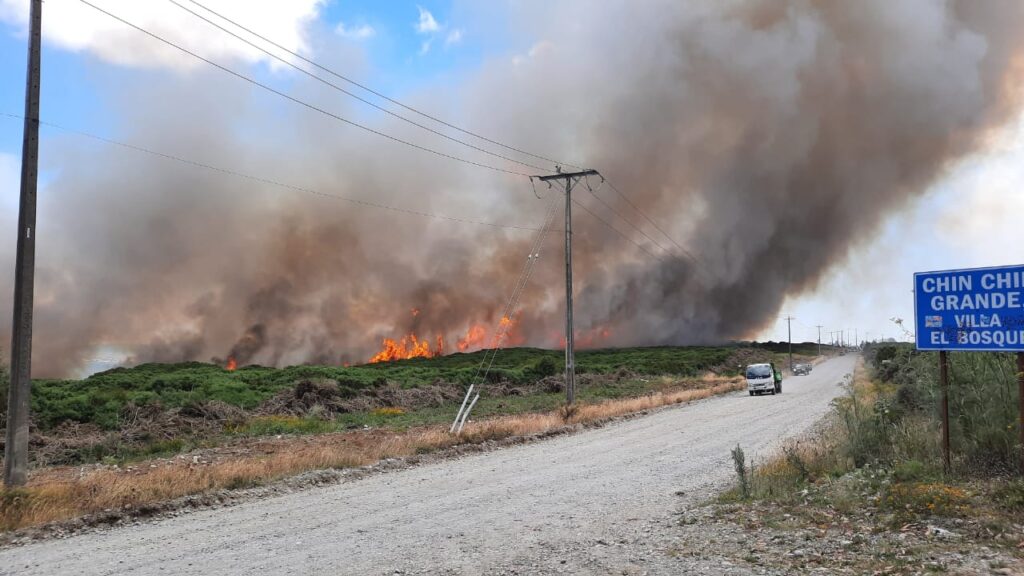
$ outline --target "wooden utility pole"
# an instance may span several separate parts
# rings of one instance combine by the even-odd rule
[[[597,171],[591,170],[569,173],[563,173],[559,167],[557,174],[537,177],[539,181],[548,182],[554,180],[564,180],[565,184],[565,256],[566,278],[566,323],[565,368],[566,401],[569,406],[575,403],[574,333],[573,312],[572,253],[572,228],[571,209],[572,203],[571,192],[574,181],[592,175],[599,175]]]
[[[4,483],[8,488],[25,485],[27,478],[29,431],[29,403],[31,387],[31,354],[33,311],[36,223],[36,203],[38,164],[42,0],[32,0],[30,7],[30,23],[20,189],[20,193],[11,350],[11,375],[8,395],[7,426],[5,440]]]
[[[824,327],[820,325],[815,326],[818,330],[818,337],[817,341],[818,345],[818,355],[821,356],[821,329]]]
[[[942,440],[943,462],[945,473],[949,474],[951,470],[950,440],[948,378],[948,352],[944,350],[939,352],[940,372],[941,402],[940,406],[942,427]]]
[[[793,371],[793,354],[792,347],[791,326],[791,322],[794,318],[790,316],[786,317],[787,322],[788,342],[788,346],[789,366],[791,375]]]
[[[1019,400],[1019,417],[1020,421],[1019,428],[1019,438],[1021,454],[1021,472],[1024,473],[1024,352],[1017,352],[1016,359]]]

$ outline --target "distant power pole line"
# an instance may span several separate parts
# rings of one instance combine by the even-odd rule
[[[818,345],[818,355],[821,356],[821,330],[824,326],[818,325],[816,327],[818,331],[818,337],[817,341]]]
[[[790,371],[792,374],[793,366],[793,354],[792,347],[791,324],[793,317],[791,316],[786,316],[787,324],[788,351],[789,361],[789,365]]]
[[[548,182],[555,180],[565,180],[565,254],[566,280],[566,328],[565,367],[566,403],[571,406],[575,400],[574,339],[573,308],[572,269],[572,229],[571,208],[572,204],[571,193],[574,181],[592,175],[600,175],[594,170],[587,170],[570,173],[562,173],[560,167],[558,174],[537,177],[539,181]]]
[[[42,0],[32,0],[30,7],[30,24],[20,191],[11,352],[11,378],[8,395],[8,409],[5,441],[4,484],[8,487],[23,486],[27,480],[29,432],[29,404],[31,388],[31,356],[34,286],[39,129]]]

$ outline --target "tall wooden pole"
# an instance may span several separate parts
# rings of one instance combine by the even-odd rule
[[[948,377],[948,352],[944,351],[939,351],[941,399],[941,406],[940,406],[942,425],[942,446],[944,471],[948,474],[951,470],[950,439]]]
[[[793,358],[792,345],[791,326],[791,322],[793,318],[791,316],[787,316],[787,330],[788,348],[789,370],[792,375],[793,369]]]
[[[566,403],[571,406],[575,400],[574,336],[573,307],[572,253],[572,234],[571,201],[572,179],[568,177],[565,181],[565,237],[566,323],[565,369],[566,391]]]
[[[1017,352],[1016,357],[1017,372],[1019,399],[1019,417],[1020,421],[1019,428],[1019,438],[1021,454],[1021,472],[1024,473],[1024,352]]]
[[[575,401],[574,333],[573,312],[572,247],[572,226],[571,209],[572,203],[571,194],[574,178],[581,178],[591,175],[599,175],[595,170],[587,170],[568,174],[560,172],[557,174],[537,177],[539,181],[565,180],[565,255],[566,277],[566,336],[565,361],[566,403],[572,405]]]
[[[27,476],[29,432],[29,403],[31,388],[31,357],[35,256],[40,86],[42,0],[32,0],[30,7],[30,26],[24,122],[15,280],[11,353],[11,380],[8,393],[7,426],[5,440],[4,483],[8,488],[26,484]]]

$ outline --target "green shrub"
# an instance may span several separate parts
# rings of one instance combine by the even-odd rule
[[[553,358],[545,357],[537,361],[531,368],[529,372],[533,379],[540,380],[544,378],[553,376],[559,372],[559,368]]]
[[[994,499],[999,506],[1012,512],[1019,512],[1024,511],[1024,480],[1016,479],[1005,483],[997,488],[993,494]]]
[[[893,469],[893,478],[900,482],[915,482],[923,480],[928,476],[928,467],[922,462],[915,460],[909,460],[904,462],[898,462]]]

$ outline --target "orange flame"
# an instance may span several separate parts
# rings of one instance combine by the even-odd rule
[[[484,324],[474,324],[469,327],[463,337],[456,339],[455,348],[461,352],[476,351],[487,347],[494,348],[510,345],[520,345],[526,340],[517,332],[518,320],[513,317],[503,316],[493,332]],[[384,338],[379,352],[372,356],[368,363],[374,363],[422,357],[427,358],[444,355],[446,351],[445,336],[435,335],[433,348],[429,339],[422,339],[413,332],[399,339]],[[420,314],[419,308],[411,308],[414,317]]]
[[[465,352],[471,349],[481,349],[486,341],[487,331],[484,325],[477,324],[470,327],[464,337],[459,339],[457,343],[457,347],[460,352]]]
[[[517,333],[518,320],[504,315],[500,320],[497,329],[490,334],[485,324],[474,324],[467,330],[466,335],[457,341],[457,347],[460,352],[475,351],[486,347],[495,348],[510,345],[520,345],[526,340]]]
[[[233,357],[228,357],[225,368],[228,371],[235,371],[237,367],[237,360]]]
[[[435,346],[432,350],[429,340],[425,339],[420,339],[414,334],[410,334],[398,340],[384,338],[382,342],[382,349],[370,359],[369,363],[387,362],[397,360],[421,357],[426,358],[442,355],[444,351],[444,340],[442,336],[437,336]]]

